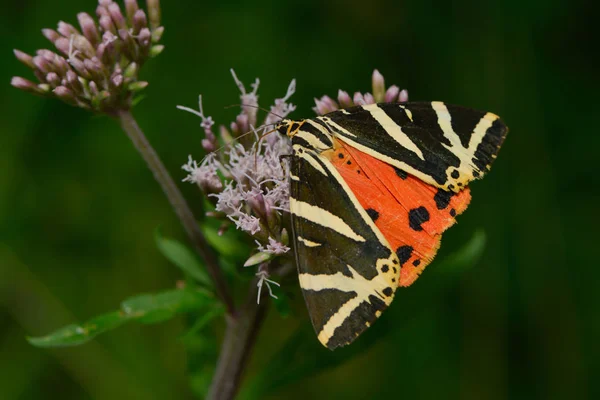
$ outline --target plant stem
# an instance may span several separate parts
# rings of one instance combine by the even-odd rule
[[[262,304],[257,304],[257,279],[253,279],[245,305],[234,315],[227,316],[227,326],[218,361],[209,392],[206,398],[208,400],[230,400],[234,398],[239,388],[243,372],[246,366],[257,335],[267,311],[268,299],[262,299]]]
[[[199,228],[197,221],[187,203],[157,154],[148,141],[129,110],[118,111],[116,115],[122,128],[127,134],[145,161],[163,190],[198,253],[205,260],[207,269],[213,280],[217,294],[224,303],[230,316],[234,314],[234,305],[216,257]]]

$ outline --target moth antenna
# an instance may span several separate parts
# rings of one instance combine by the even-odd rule
[[[200,164],[206,159],[209,155],[214,154],[238,141],[241,138],[253,133],[258,135],[257,130],[270,125],[276,125],[276,123],[270,123],[272,124],[261,125],[258,129],[254,128],[234,138],[229,142],[212,151],[207,154],[201,159]],[[278,130],[276,128],[269,131],[263,135],[258,136],[257,146],[259,146],[262,139],[265,136]],[[257,164],[256,157],[255,153],[255,169]]]
[[[260,147],[262,139],[266,136],[272,133],[277,131],[277,127],[275,127],[275,128],[265,133],[259,137],[257,143],[256,142],[257,147],[257,151],[255,154],[255,170],[257,167],[257,160],[258,150]],[[273,125],[275,124],[270,124]]]
[[[226,109],[239,106],[240,107],[249,107],[258,109],[266,112],[269,114],[271,114],[281,119],[283,119],[286,117],[282,116],[281,116],[273,112],[262,107],[256,105],[244,104],[234,104],[224,107]]]

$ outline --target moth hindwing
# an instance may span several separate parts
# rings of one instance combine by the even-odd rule
[[[290,169],[290,203],[295,251],[300,283],[311,319],[319,340],[330,349],[349,344],[368,327],[392,301],[395,291],[410,259],[414,274],[403,278],[406,285],[413,282],[438,249],[441,232],[454,223],[454,217],[467,207],[470,197],[467,190],[465,196],[456,195],[473,179],[482,177],[490,167],[507,132],[507,128],[496,115],[438,102],[422,103],[392,103],[365,105],[336,111],[316,118],[299,121],[283,120],[277,127],[279,132],[291,137],[293,152]],[[399,184],[409,176],[411,185]],[[401,191],[409,191],[409,197],[403,197]],[[386,205],[396,211],[386,213]]]

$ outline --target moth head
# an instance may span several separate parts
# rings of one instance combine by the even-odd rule
[[[304,121],[303,120],[299,121],[295,121],[290,119],[284,118],[277,124],[276,129],[278,132],[289,137],[293,137],[297,133]]]

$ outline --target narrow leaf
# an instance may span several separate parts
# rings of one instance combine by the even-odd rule
[[[163,321],[173,317],[177,314],[200,309],[211,304],[215,304],[215,299],[209,292],[184,289],[166,291],[153,295],[139,295],[126,300],[122,304],[122,309],[95,317],[82,324],[72,324],[59,329],[43,337],[32,337],[26,338],[32,345],[45,348],[71,346],[84,344],[100,334],[116,328],[128,321],[138,321],[144,323],[154,323]]]
[[[73,324],[61,328],[46,336],[40,337],[28,337],[27,340],[33,345],[37,347],[62,347],[79,345],[87,342],[99,334],[115,328],[124,323],[129,319],[120,311],[113,312],[101,315],[81,325]]]
[[[160,322],[167,320],[179,313],[188,312],[199,308],[211,302],[213,298],[208,296],[203,292],[188,290],[172,290],[153,295],[149,294],[136,296],[127,300],[122,303],[121,307],[124,313],[128,316],[134,318],[140,322],[148,324]]]
[[[185,273],[192,277],[198,282],[208,287],[212,287],[212,282],[200,261],[192,251],[183,244],[175,240],[163,237],[159,229],[155,230],[155,241],[160,252],[170,261],[178,267]]]

